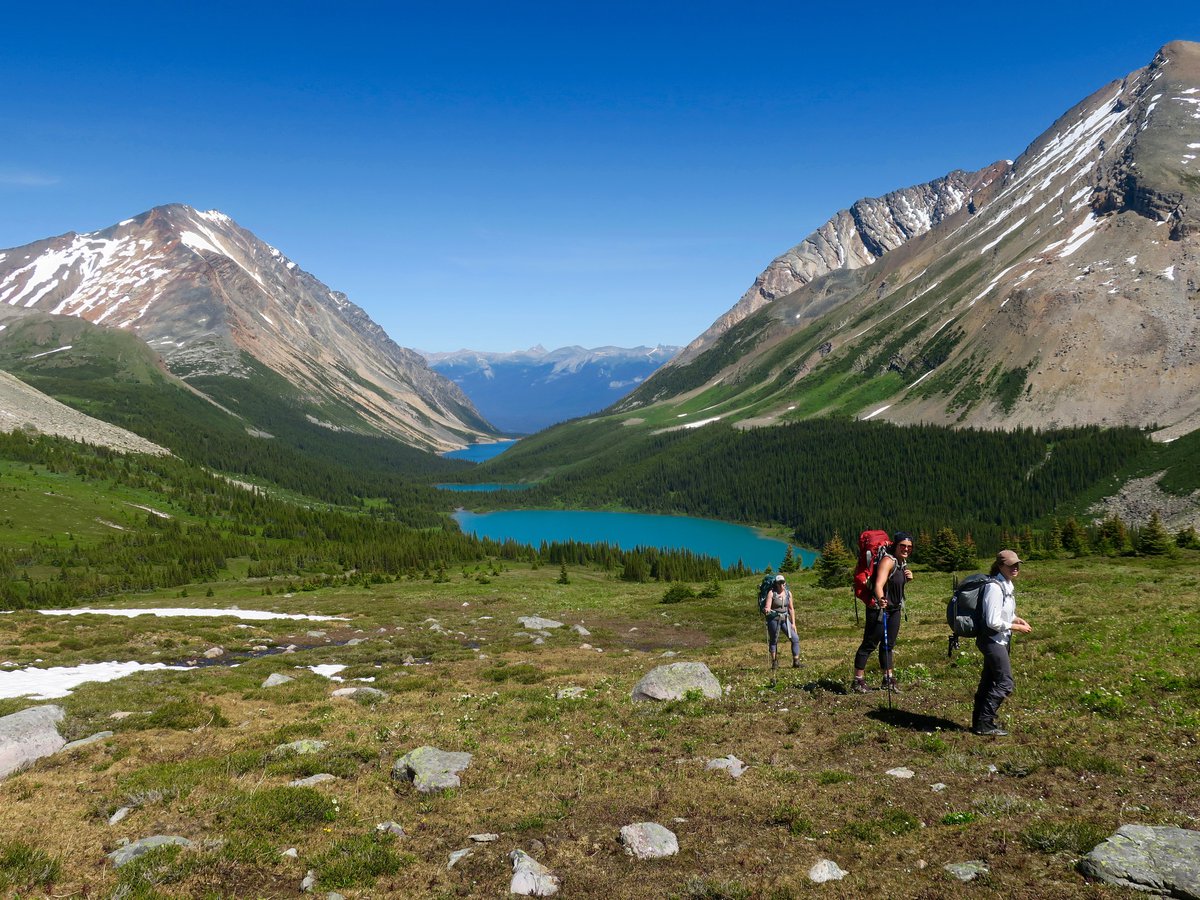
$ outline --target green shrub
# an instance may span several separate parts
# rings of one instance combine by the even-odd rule
[[[522,684],[532,684],[544,681],[547,675],[531,664],[517,664],[519,665],[505,666],[499,665],[493,668],[486,670],[482,673],[484,678],[497,683],[512,681]]]
[[[691,600],[696,598],[696,593],[691,587],[683,583],[677,582],[671,584],[661,599],[661,603],[670,604]]]
[[[230,830],[241,830],[254,832],[293,831],[303,827],[334,821],[337,816],[337,807],[332,801],[314,789],[307,787],[274,787],[255,792],[238,794],[219,817]]]
[[[815,833],[814,826],[810,819],[805,816],[802,809],[794,805],[784,804],[779,806],[768,820],[768,824],[786,827],[791,835],[811,835]]]
[[[941,821],[943,825],[957,825],[968,824],[972,822],[977,818],[977,813],[967,811],[961,812],[950,813],[944,816]]]
[[[1069,821],[1067,822],[1040,822],[1030,825],[1018,834],[1022,842],[1029,849],[1049,854],[1064,851],[1079,855],[1087,853],[1104,840],[1112,833],[1112,828],[1096,823],[1084,821]]]

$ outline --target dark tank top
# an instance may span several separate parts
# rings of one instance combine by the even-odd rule
[[[884,595],[889,604],[889,608],[895,609],[903,606],[906,580],[904,576],[906,565],[901,563],[889,554],[889,558],[892,558],[895,563],[884,586]]]

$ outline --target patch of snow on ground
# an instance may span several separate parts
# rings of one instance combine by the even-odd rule
[[[91,682],[105,682],[119,679],[140,671],[157,670],[186,670],[188,667],[170,666],[160,663],[145,664],[137,662],[106,662],[86,664],[72,667],[28,668],[0,672],[0,698],[29,697],[40,701],[68,696],[74,688],[81,684]]]
[[[863,421],[868,420],[890,408],[891,404],[888,404],[878,409],[863,417]]]
[[[694,429],[718,421],[723,417],[720,416],[717,416],[684,425],[682,427],[686,429]]]
[[[37,359],[72,349],[72,345],[67,345],[62,347],[30,356],[29,359]]]
[[[1062,251],[1058,254],[1059,258],[1065,258],[1073,254],[1095,234],[1095,229],[1100,220],[1092,213],[1081,224],[1077,226],[1067,240],[1067,244]]]
[[[1174,271],[1176,266],[1172,265],[1162,271],[1161,275],[1168,280],[1173,281],[1175,280]]]
[[[38,610],[42,615],[78,615],[91,614],[130,617],[145,615],[154,615],[160,617],[232,617],[248,620],[270,620],[275,619],[325,621],[349,621],[345,617],[299,614],[290,614],[253,610],[206,608],[135,608],[129,609],[107,608],[85,608]]]
[[[1027,217],[1023,216],[991,242],[980,249],[979,253],[982,254],[996,246],[1006,237],[1026,222]]]
[[[1137,255],[1133,255],[1133,256],[1126,258],[1126,262],[1130,265],[1135,265],[1137,261]]]
[[[126,502],[126,505],[143,510],[160,518],[171,520],[171,515],[144,505]]]
[[[342,664],[322,664],[318,665],[303,667],[312,671],[316,674],[334,681],[340,682],[344,680],[338,674],[348,666]]]

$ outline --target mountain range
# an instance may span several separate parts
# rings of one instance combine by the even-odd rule
[[[1147,66],[1104,86],[1069,110],[1015,159],[852,204],[771,263],[740,300],[682,352],[617,407],[620,412],[661,425],[680,418],[754,425],[830,415],[987,427],[1093,424],[1155,427],[1168,438],[1200,427],[1200,263],[1200,44],[1178,41],[1164,46]]]
[[[48,314],[132,332],[159,356],[167,372],[196,389],[204,380],[210,398],[231,410],[223,389],[235,382],[251,383],[271,395],[283,388],[290,403],[315,427],[387,436],[423,449],[444,450],[496,433],[456,386],[429,369],[420,355],[395,343],[363,310],[222,213],[175,204],[162,206],[99,231],[48,238],[0,253],[0,320],[8,323],[8,338],[19,330],[12,319]],[[70,365],[71,346],[45,348],[60,354],[44,365]],[[248,420],[247,431],[262,430]]]
[[[527,350],[503,353],[468,350],[423,354],[431,367],[457,384],[491,423],[508,433],[523,434],[535,432],[561,421],[594,413],[615,403],[678,353],[679,347],[593,348],[565,347],[550,351],[538,345]]]

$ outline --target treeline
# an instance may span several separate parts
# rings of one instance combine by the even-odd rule
[[[109,535],[89,543],[73,536],[0,549],[0,608],[61,607],[125,593],[176,587],[228,577],[229,559],[248,559],[250,577],[293,578],[319,584],[335,578],[381,582],[403,577],[434,577],[454,565],[491,559],[519,561],[535,565],[590,565],[631,580],[709,580],[742,575],[743,569],[722,570],[717,560],[683,551],[661,551],[650,547],[624,551],[609,544],[552,543],[534,547],[464,535],[448,517],[437,521],[437,527],[413,528],[379,510],[347,509],[287,502],[262,491],[246,489],[176,458],[120,454],[51,437],[0,433],[0,459],[35,466],[94,485],[98,493],[115,484],[155,493],[182,516],[168,519],[149,513],[138,517],[135,530]]]
[[[496,482],[556,474],[531,489],[490,498],[492,503],[523,507],[570,506],[589,508],[617,505],[641,511],[698,515],[752,523],[777,522],[792,527],[797,544],[819,547],[835,532],[850,543],[864,527],[935,533],[944,526],[971,533],[981,549],[996,549],[1003,535],[1038,521],[1136,460],[1151,445],[1148,437],[1136,429],[1086,427],[1048,431],[1024,429],[1008,432],[826,419],[742,431],[722,424],[631,439],[610,423],[589,423],[550,432],[528,448],[519,447],[482,467],[473,477]]]

